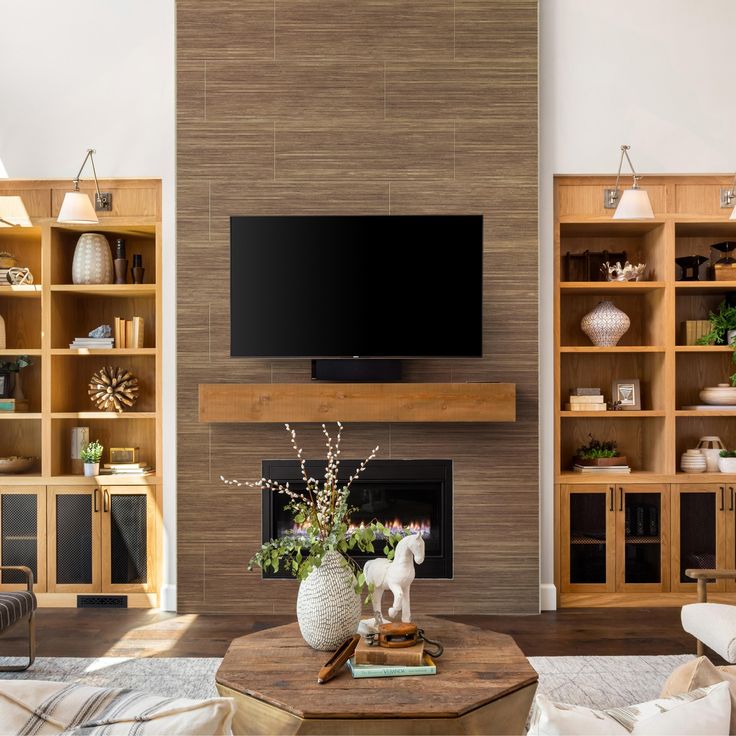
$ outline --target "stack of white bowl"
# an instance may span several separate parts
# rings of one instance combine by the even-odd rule
[[[682,454],[680,466],[682,471],[688,473],[702,473],[706,471],[707,463],[706,458],[699,449],[690,449]]]

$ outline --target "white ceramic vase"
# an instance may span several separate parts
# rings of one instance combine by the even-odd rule
[[[729,473],[736,474],[736,457],[718,457],[718,468],[720,472],[725,473]]]
[[[90,463],[84,462],[84,476],[91,477],[99,475],[99,468],[100,464],[99,462],[95,463]]]
[[[700,450],[696,449],[691,449],[682,454],[680,465],[682,471],[686,473],[701,473],[706,471],[707,464],[706,459]]]
[[[609,347],[616,346],[621,338],[630,327],[630,319],[623,311],[619,309],[610,301],[602,301],[590,312],[581,319],[581,329],[590,339],[594,346]]]
[[[706,468],[707,472],[719,472],[719,467],[718,463],[721,450],[726,449],[720,438],[716,436],[705,436],[700,438],[697,447],[706,459]]]
[[[297,616],[301,634],[308,645],[317,650],[332,651],[336,649],[357,631],[361,612],[361,599],[354,589],[355,582],[353,574],[339,553],[332,551],[326,553],[320,567],[314,569],[300,585],[297,602]]]
[[[78,240],[74,253],[72,265],[72,280],[74,284],[113,284],[113,265],[111,249],[108,241],[104,235],[97,233],[83,233]]]

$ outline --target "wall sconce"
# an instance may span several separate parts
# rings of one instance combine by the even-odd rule
[[[57,218],[57,222],[62,223],[89,224],[95,224],[99,222],[96,211],[110,212],[112,208],[112,195],[108,192],[100,192],[93,156],[96,151],[89,148],[77,175],[73,180],[74,191],[66,193]],[[88,195],[79,191],[79,180],[88,159],[91,163],[96,189],[94,207]]]
[[[736,201],[736,175],[730,187],[722,187],[720,191],[720,208],[734,208],[728,220],[736,220],[736,206],[734,206]]]
[[[21,197],[13,195],[14,196],[0,196],[0,227],[33,227]]]
[[[621,154],[615,186],[613,189],[608,188],[604,189],[604,208],[609,209],[615,209],[612,219],[653,219],[654,215],[649,197],[646,191],[638,187],[638,182],[641,177],[636,174],[628,152],[630,149],[630,145],[621,145]],[[631,169],[633,180],[632,187],[623,191],[619,190],[619,184],[624,157]]]

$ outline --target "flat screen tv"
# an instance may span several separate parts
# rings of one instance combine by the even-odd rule
[[[241,357],[305,358],[382,358],[473,357],[482,355],[483,215],[393,215],[383,216],[231,216],[231,355]]]

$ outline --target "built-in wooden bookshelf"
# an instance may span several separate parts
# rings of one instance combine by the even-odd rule
[[[682,281],[674,258],[686,255],[711,256],[710,245],[723,240],[736,240],[736,222],[729,221],[731,209],[720,209],[720,188],[729,186],[730,176],[652,176],[641,180],[652,201],[655,219],[643,221],[616,221],[604,206],[603,189],[615,185],[612,177],[559,176],[555,180],[555,384],[555,458],[558,591],[562,605],[591,605],[678,604],[672,596],[695,588],[681,577],[680,564],[685,535],[703,533],[701,547],[713,547],[714,564],[736,564],[736,512],[730,496],[736,496],[736,476],[721,474],[689,474],[679,471],[680,455],[705,435],[719,435],[730,449],[736,449],[736,410],[698,410],[682,408],[699,403],[700,389],[726,381],[734,370],[730,347],[682,345],[681,322],[705,318],[736,286],[732,281]],[[574,543],[570,540],[572,505],[590,503],[605,514],[624,514],[627,496],[633,489],[661,514],[659,544],[668,546],[672,565],[659,567],[657,584],[625,582],[620,573],[635,558],[632,540],[623,541],[625,521],[614,539],[604,533],[606,553],[615,556],[616,574],[604,575],[606,582],[574,583],[570,565],[575,565]],[[626,252],[628,261],[647,263],[645,282],[565,281],[565,255],[587,251]],[[609,402],[613,379],[640,379],[642,411],[573,412],[564,410],[571,390],[577,387],[600,387]],[[587,443],[588,435],[616,442],[632,468],[631,474],[592,476],[571,472],[575,448]],[[616,347],[594,347],[579,326],[582,317],[605,298],[627,313],[632,325]],[[700,518],[701,530],[679,533],[693,516],[682,511],[696,487],[722,530]],[[576,486],[578,495],[590,490],[587,500],[571,492]]]
[[[29,403],[28,412],[0,413],[0,455],[24,455],[39,458],[31,471],[17,475],[0,475],[0,495],[18,486],[53,493],[62,488],[99,489],[99,493],[123,493],[123,487],[150,487],[156,529],[160,529],[160,492],[162,459],[161,288],[161,189],[159,180],[106,180],[100,184],[113,193],[113,213],[100,213],[99,225],[61,225],[56,219],[67,181],[0,181],[0,194],[21,194],[32,220],[33,228],[0,228],[0,251],[9,251],[17,257],[19,266],[30,267],[34,277],[33,286],[0,285],[0,313],[6,321],[7,347],[0,351],[0,359],[9,360],[28,354],[34,363],[22,372],[23,389]],[[103,233],[113,245],[116,238],[125,238],[130,262],[134,253],[142,253],[145,270],[144,284],[73,285],[72,262],[76,242],[82,232]],[[91,439],[99,439],[106,449],[113,447],[139,447],[141,455],[157,472],[143,476],[114,476],[84,477],[71,456],[71,428],[77,426],[89,426]],[[107,365],[127,367],[140,380],[140,395],[136,405],[122,414],[96,411],[86,392],[92,373]],[[114,317],[143,316],[145,321],[145,340],[143,348],[79,350],[68,347],[75,337],[82,337],[101,324],[114,324]],[[126,590],[133,595],[128,605],[155,605],[158,572],[151,569],[146,586]],[[52,605],[77,604],[71,590],[51,596],[52,580],[47,588],[37,588],[42,601]],[[147,552],[160,554],[160,545],[150,538]],[[91,490],[96,508],[101,505],[97,491]]]

